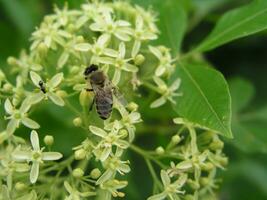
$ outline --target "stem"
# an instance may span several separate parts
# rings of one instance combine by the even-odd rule
[[[162,189],[162,186],[160,180],[159,180],[153,167],[152,164],[149,159],[145,159],[147,165],[153,180],[154,180],[154,182],[158,188]]]
[[[159,93],[159,89],[150,83],[145,81],[142,83],[145,87],[146,87],[158,93]]]

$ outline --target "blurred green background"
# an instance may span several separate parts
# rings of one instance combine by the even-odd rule
[[[205,54],[205,58],[213,65],[224,74],[230,86],[233,104],[233,132],[235,137],[234,141],[226,140],[225,151],[230,161],[228,169],[220,174],[223,179],[219,193],[219,199],[226,200],[262,200],[267,199],[267,104],[267,36],[267,31],[262,33],[238,40]],[[54,3],[62,7],[65,1],[57,0],[0,0],[0,68],[5,70],[6,64],[6,58],[11,55],[18,56],[21,49],[29,47],[29,38],[35,27],[39,25],[44,15],[52,12]],[[188,13],[188,21],[187,34],[183,43],[183,51],[190,49],[208,34],[222,13],[245,4],[251,1],[245,0],[181,0]],[[61,113],[60,109],[55,110],[54,107],[49,110],[39,110],[43,113],[42,118],[54,118],[45,132],[53,131],[57,141],[63,140],[67,143],[59,148],[66,153],[69,153],[69,146],[77,144],[82,138],[78,135],[73,135],[75,128],[71,128],[71,116]],[[132,187],[128,189],[133,199],[143,199],[149,193],[151,182],[143,163],[137,165],[133,164],[133,171],[137,171],[139,175],[132,173],[130,179],[135,179],[135,185],[131,183]],[[138,138],[136,142],[145,146],[152,136],[151,134],[145,134]],[[135,2],[144,6],[156,5],[157,0],[132,0]],[[69,8],[78,8],[84,0],[68,0]],[[160,144],[164,140],[164,136],[157,136],[155,142]],[[142,162],[140,159],[132,155],[132,162]],[[61,129],[57,124],[64,123],[64,127],[68,127],[67,131]],[[155,6],[154,10],[161,14],[161,7]],[[159,27],[164,26],[160,20]],[[142,183],[142,188],[138,184]],[[4,126],[1,122],[0,126]]]

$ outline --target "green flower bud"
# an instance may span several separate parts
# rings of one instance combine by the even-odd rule
[[[86,107],[84,106],[88,106],[92,103],[93,99],[93,95],[92,92],[89,92],[85,90],[82,90],[79,97],[79,101],[81,105],[81,106]]]
[[[218,158],[219,161],[222,166],[225,167],[227,166],[229,161],[227,157],[222,157]]]
[[[119,135],[121,135],[121,138],[124,138],[128,136],[128,131],[126,129],[122,129],[119,131]]]
[[[74,158],[77,160],[81,160],[85,159],[86,155],[86,151],[83,149],[78,149],[80,150],[76,150],[74,154]]]
[[[5,79],[5,75],[1,69],[0,70],[0,81],[4,80]]]
[[[17,65],[17,62],[16,58],[12,57],[8,57],[7,59],[7,63],[12,66]]]
[[[84,41],[84,37],[80,35],[81,36],[77,36],[77,43],[83,43]]]
[[[58,90],[56,93],[56,95],[62,98],[68,97],[66,96],[68,95],[66,91],[62,90]]]
[[[199,183],[191,179],[188,179],[187,182],[192,189],[194,190],[198,190],[200,187]]]
[[[202,178],[200,178],[200,184],[204,186],[208,185],[210,180],[208,179],[210,178],[204,177]]]
[[[50,135],[46,135],[44,138],[44,143],[48,146],[49,146],[53,145],[54,141],[54,137]]]
[[[38,46],[38,50],[37,48],[38,53],[42,56],[45,56],[47,54],[48,48],[46,44],[42,42],[42,44],[41,42]]]
[[[82,119],[80,117],[76,117],[78,118],[73,119],[73,122],[74,126],[79,127],[82,125]]]
[[[172,135],[171,141],[173,144],[177,144],[181,141],[181,137],[178,135],[174,135],[173,137]]]
[[[144,60],[145,62],[145,58],[142,54],[138,54],[134,59],[134,63],[135,65],[139,65],[143,64]]]
[[[211,171],[214,167],[214,166],[211,162],[207,162],[207,163],[201,165],[201,169],[205,171]]]
[[[94,179],[98,179],[101,175],[101,171],[97,168],[93,169],[90,173],[90,176]]]
[[[156,148],[156,153],[160,155],[164,154],[165,151],[163,147],[161,146],[160,146]]]
[[[15,188],[17,191],[21,191],[20,192],[25,190],[27,187],[24,183],[20,182],[18,182],[15,184]]]
[[[219,150],[223,148],[224,147],[224,143],[223,142],[219,140],[216,140],[212,142],[209,146],[210,149],[216,151],[214,150]]]
[[[136,103],[132,102],[131,102],[127,105],[127,109],[130,111],[136,111],[138,109],[138,105]]]
[[[13,88],[13,86],[9,83],[5,83],[3,86],[3,90],[7,92],[11,92]]]
[[[75,178],[79,178],[83,177],[84,173],[84,172],[81,168],[77,168],[73,170],[72,174]]]
[[[76,31],[76,28],[74,24],[69,24],[67,28],[67,31],[71,33],[74,33],[72,32]]]

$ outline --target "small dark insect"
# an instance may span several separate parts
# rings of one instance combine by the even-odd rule
[[[46,89],[43,81],[39,81],[40,90],[45,94],[46,93]]]

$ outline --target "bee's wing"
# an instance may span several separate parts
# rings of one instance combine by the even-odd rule
[[[123,94],[120,92],[118,87],[114,85],[113,85],[111,81],[107,80],[106,83],[107,84],[110,86],[107,86],[111,88],[113,93],[116,98],[117,101],[118,99],[118,102],[124,106],[127,106],[128,104],[128,103]]]

